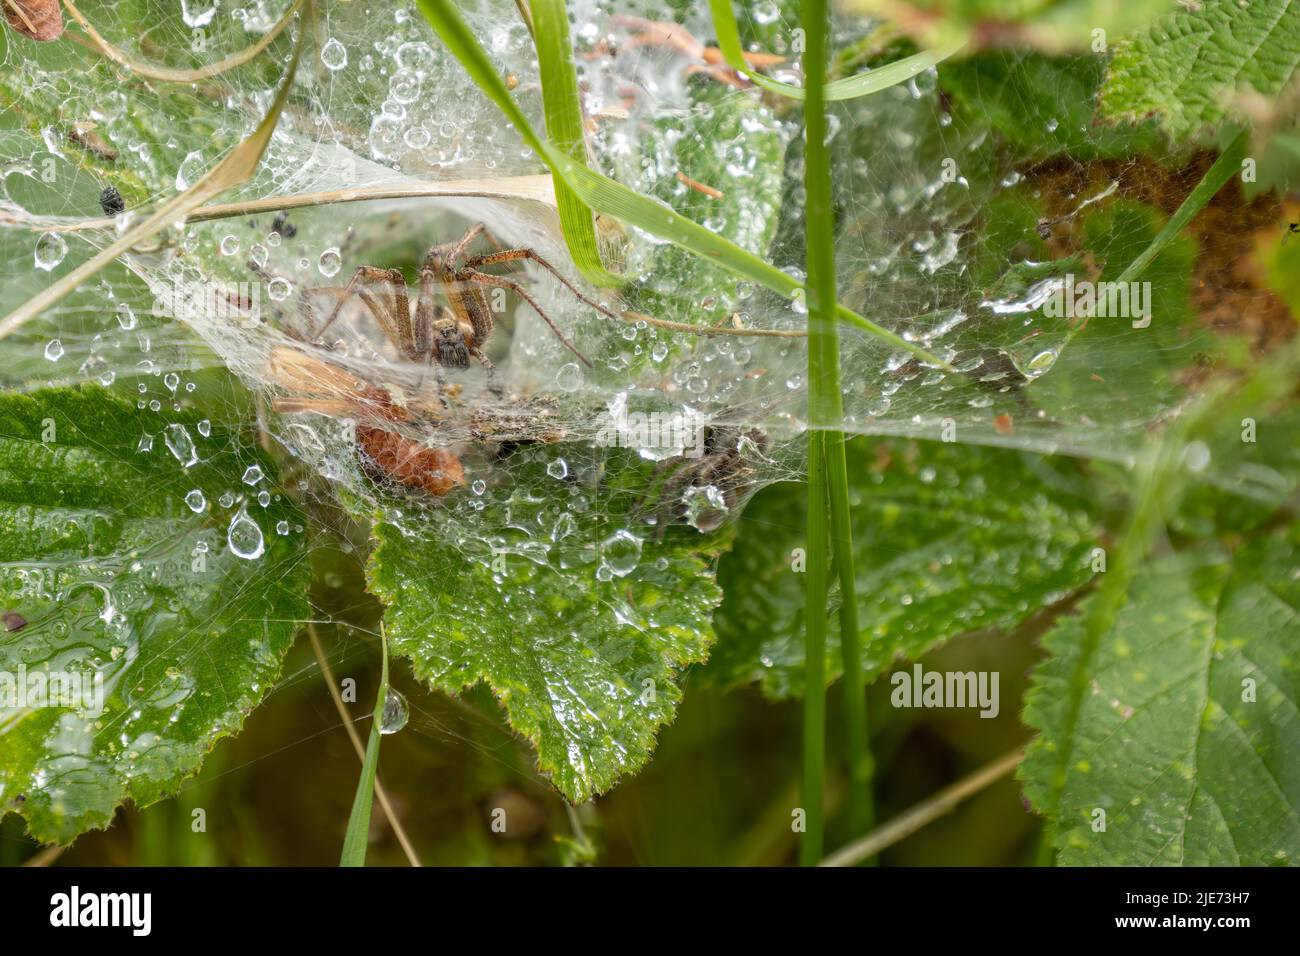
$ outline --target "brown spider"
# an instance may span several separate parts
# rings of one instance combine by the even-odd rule
[[[467,368],[471,355],[489,369],[493,367],[482,352],[494,328],[492,309],[483,285],[511,289],[538,313],[562,343],[590,368],[591,362],[570,342],[527,290],[518,281],[482,271],[484,267],[510,261],[531,260],[547,270],[582,302],[611,318],[619,319],[614,313],[584,295],[543,257],[530,248],[507,249],[463,258],[469,245],[487,230],[482,222],[471,227],[460,240],[430,247],[419,273],[419,291],[415,309],[411,311],[401,270],[361,265],[341,292],[328,318],[310,337],[316,341],[333,324],[347,298],[354,293],[364,302],[377,323],[405,360],[449,368]],[[440,287],[451,308],[436,304],[435,293]]]
[[[401,270],[359,266],[345,288],[316,290],[332,294],[336,301],[327,319],[308,338],[314,343],[336,320],[345,302],[355,293],[405,361],[446,368],[466,368],[472,355],[491,372],[492,366],[482,351],[494,328],[492,309],[483,286],[505,287],[516,292],[543,318],[562,343],[590,367],[591,363],[569,341],[531,295],[515,280],[480,271],[482,267],[526,258],[544,267],[580,300],[613,319],[619,316],[585,296],[533,249],[518,248],[463,258],[467,247],[486,230],[480,222],[456,242],[432,246],[424,258],[415,310],[411,310]],[[356,442],[362,466],[373,479],[441,497],[465,482],[463,464],[452,450],[432,446],[402,433],[404,428],[427,417],[440,418],[437,406],[415,410],[396,404],[388,390],[356,378],[340,367],[290,348],[277,348],[271,358],[271,378],[293,391],[296,397],[277,399],[275,409],[283,412],[310,411],[357,421]],[[520,417],[535,425],[532,429],[485,415],[471,417],[469,436],[480,440],[558,441],[564,432],[546,420],[547,408],[522,407]],[[449,306],[438,305],[433,298],[441,289]],[[302,307],[310,321],[311,309],[304,299]]]
[[[687,494],[694,489],[706,494],[712,493],[705,506],[695,511],[692,524],[701,532],[711,532],[721,526],[729,513],[753,491],[755,470],[746,460],[746,450],[751,449],[764,456],[770,443],[765,433],[755,427],[744,431],[729,425],[706,426],[702,454],[697,458],[677,457],[661,463],[655,469],[657,475],[667,472],[654,513],[659,537],[664,536],[668,522],[679,522],[688,517]]]

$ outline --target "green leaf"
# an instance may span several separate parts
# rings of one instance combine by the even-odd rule
[[[1096,96],[1105,71],[1105,61],[1097,56],[1051,58],[1035,52],[988,51],[961,61],[949,61],[940,67],[940,86],[951,95],[955,106],[974,121],[983,120],[993,125],[1025,157],[1039,161],[1065,152],[1079,161],[1119,158],[1156,147],[1159,135],[1145,126],[1134,129],[1092,124]]]
[[[713,640],[710,617],[721,596],[708,561],[722,546],[718,536],[706,538],[691,529],[673,527],[658,541],[632,518],[638,506],[630,489],[644,487],[643,467],[621,453],[605,461],[605,449],[569,445],[521,448],[511,457],[508,487],[493,488],[474,503],[483,505],[476,527],[504,529],[497,537],[467,536],[449,509],[423,509],[375,524],[376,548],[367,567],[371,590],[383,600],[390,652],[411,659],[416,676],[451,695],[484,680],[502,703],[511,725],[537,747],[540,767],[566,797],[577,803],[610,788],[623,774],[637,771],[649,758],[658,728],[670,720],[681,695],[676,679],[686,665],[704,660]],[[552,478],[546,465],[562,454],[572,480]],[[623,485],[619,476],[641,476]]]
[[[0,808],[21,812],[37,840],[65,843],[89,828],[106,826],[124,798],[144,807],[176,791],[218,739],[233,733],[275,682],[298,620],[306,615],[307,566],[298,514],[275,494],[264,507],[257,500],[259,489],[267,489],[272,467],[267,458],[216,427],[205,437],[197,413],[140,410],[102,389],[85,387],[0,396],[0,608],[13,615],[0,637],[0,674],[51,672],[77,678],[89,694],[101,678],[105,708],[30,707],[0,708]],[[260,536],[265,552],[255,559],[236,556],[229,540],[251,555]],[[204,498],[197,514],[184,499],[197,490]]]
[[[933,42],[960,32],[974,35],[981,44],[989,46],[1028,46],[1054,53],[1090,50],[1098,53],[1107,39],[1127,34],[1146,25],[1169,8],[1169,0],[1017,0],[1013,4],[1003,0],[848,0],[847,6],[855,12],[873,15],[898,25],[913,35]]]
[[[1103,636],[1092,659],[1079,668],[1084,632],[1082,614],[1062,620],[1043,642],[1052,656],[1035,671],[1026,707],[1025,721],[1039,732],[1019,772],[1028,796],[1041,811],[1059,807],[1056,845],[1062,865],[1157,865],[1246,866],[1292,864],[1300,853],[1300,668],[1295,655],[1300,643],[1300,557],[1293,530],[1289,539],[1276,537],[1250,543],[1228,565],[1220,552],[1180,555],[1155,561],[1136,574],[1127,601]],[[1069,702],[1077,681],[1087,681],[1075,721],[1069,725]],[[1097,828],[1098,810],[1105,811],[1105,830]]]
[[[1011,451],[942,443],[856,440],[848,445],[848,470],[863,648],[864,677],[869,681],[889,668],[897,657],[914,658],[951,636],[987,627],[1011,627],[1085,583],[1091,573],[1087,559],[1092,546],[1092,524],[1082,498],[1042,462]],[[802,693],[803,576],[793,570],[797,549],[804,549],[802,488],[785,484],[756,495],[742,515],[735,545],[719,565],[719,581],[727,595],[714,620],[720,641],[704,674],[717,683],[757,681],[768,696],[783,698]],[[833,631],[828,642],[828,681],[838,677],[838,637]]]
[[[1206,0],[1192,9],[1179,9],[1133,39],[1117,45],[1102,92],[1099,111],[1104,118],[1139,120],[1156,113],[1161,128],[1182,138],[1222,119],[1233,93],[1247,85],[1267,97],[1278,93],[1291,77],[1300,59],[1300,14],[1293,0],[1254,0],[1246,5],[1233,0]]]

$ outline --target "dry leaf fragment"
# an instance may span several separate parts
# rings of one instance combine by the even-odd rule
[[[51,41],[59,38],[63,31],[63,23],[59,0],[0,0],[3,4],[5,16],[10,25],[21,34],[38,41]]]

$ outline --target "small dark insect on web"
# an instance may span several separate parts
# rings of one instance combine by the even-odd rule
[[[1287,231],[1284,235],[1281,244],[1284,245],[1288,242],[1291,237],[1295,235],[1300,235],[1300,222],[1293,222],[1288,224]]]
[[[120,192],[115,186],[109,185],[102,190],[99,197],[100,206],[106,215],[115,216],[125,211],[125,202]]]

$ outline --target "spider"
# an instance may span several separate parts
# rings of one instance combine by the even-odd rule
[[[668,523],[690,518],[693,525],[701,532],[711,532],[721,526],[730,512],[754,490],[756,469],[747,462],[747,453],[765,457],[770,444],[767,435],[755,427],[744,431],[732,425],[710,425],[705,428],[703,454],[695,459],[675,457],[656,466],[656,475],[668,474],[657,497],[658,504],[654,511],[659,537],[664,535]],[[703,507],[690,508],[686,499],[692,493],[705,495]]]
[[[503,249],[490,253],[464,257],[473,240],[487,233],[484,223],[472,226],[459,241],[435,245],[428,250],[419,273],[419,291],[414,311],[410,306],[401,270],[361,265],[340,293],[330,315],[311,337],[314,342],[335,322],[346,300],[354,294],[360,298],[404,360],[447,368],[466,368],[472,356],[490,371],[493,367],[483,351],[496,325],[484,285],[513,290],[537,312],[564,345],[589,367],[593,364],[568,340],[548,314],[518,281],[482,271],[486,267],[505,262],[531,260],[546,269],[579,300],[616,321],[619,316],[584,295],[540,254],[529,248]],[[434,297],[440,287],[451,308],[436,304]]]
[[[362,265],[343,289],[312,290],[334,294],[335,304],[326,320],[308,338],[316,343],[355,293],[405,361],[445,368],[467,368],[473,356],[491,373],[493,366],[483,353],[494,328],[492,309],[483,285],[513,289],[539,314],[564,345],[590,367],[591,362],[578,351],[536,301],[517,281],[481,271],[484,266],[527,259],[542,265],[582,302],[617,320],[617,315],[584,295],[533,249],[521,248],[465,257],[468,246],[487,231],[480,222],[457,241],[433,246],[424,257],[416,306],[411,310],[401,270]],[[282,412],[311,411],[356,421],[356,444],[363,469],[376,481],[442,497],[465,482],[463,463],[455,452],[409,437],[404,431],[438,409],[410,409],[395,403],[387,390],[354,377],[344,368],[283,346],[272,353],[271,377],[294,392],[296,397],[277,399],[275,409]],[[490,415],[471,415],[467,437],[481,441],[559,441],[564,432],[546,419],[550,409],[535,401],[522,403],[516,421]],[[447,308],[433,301],[438,289],[447,297]],[[305,299],[299,304],[309,321],[313,313]]]

